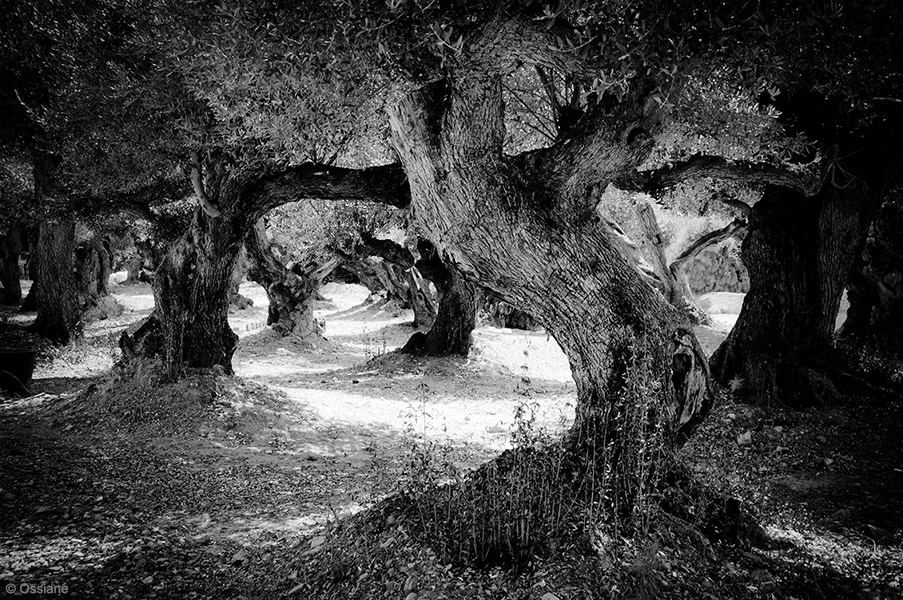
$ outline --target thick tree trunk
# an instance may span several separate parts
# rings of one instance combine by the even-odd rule
[[[743,260],[749,272],[750,286],[741,314],[732,332],[712,358],[712,369],[716,378],[724,384],[743,389],[749,399],[764,406],[780,404],[792,407],[819,405],[834,401],[839,391],[824,371],[826,363],[830,362],[835,320],[853,257],[851,252],[863,230],[864,213],[868,211],[868,196],[861,183],[854,182],[842,189],[828,185],[816,196],[809,198],[785,188],[768,187],[762,199],[752,208],[748,234],[742,245]]]
[[[21,276],[19,265],[19,258],[23,248],[21,232],[17,223],[13,222],[9,226],[7,233],[0,238],[0,285],[3,289],[0,293],[0,303],[12,305],[18,305],[22,302]]]
[[[832,347],[836,317],[858,247],[889,187],[903,170],[903,156],[898,137],[903,128],[900,115],[876,122],[858,139],[849,140],[841,147],[843,159],[838,159],[818,193],[809,197],[783,187],[769,186],[750,214],[749,232],[743,244],[743,259],[750,274],[750,288],[736,326],[712,358],[713,372],[720,382],[742,384],[748,398],[763,405],[782,404],[794,407],[823,404],[832,401],[840,392],[863,393],[865,384],[848,373]]]
[[[648,154],[648,148],[624,148],[621,129],[589,139],[573,140],[527,157],[528,165],[504,158],[501,152],[504,128],[499,79],[482,73],[472,73],[447,89],[440,83],[415,92],[390,112],[393,142],[408,172],[417,227],[467,276],[538,319],[557,340],[569,358],[578,391],[577,415],[571,438],[582,445],[605,445],[617,435],[630,447],[649,431],[618,431],[618,417],[634,411],[637,399],[643,396],[648,404],[643,422],[663,426],[672,442],[684,440],[712,406],[706,363],[692,334],[681,328],[682,318],[648,287],[620,253],[610,235],[588,216],[595,207],[586,201],[629,162],[632,169]],[[627,454],[612,459],[609,465],[620,474]],[[573,155],[584,141],[593,146],[588,156]],[[561,175],[568,169],[589,168],[589,174]],[[636,127],[633,113],[619,127]],[[640,380],[643,394],[628,393]],[[672,343],[679,331],[680,345],[675,349]],[[634,366],[649,364],[641,374]],[[613,172],[599,170],[608,164]]]
[[[35,255],[35,277],[33,288],[37,306],[37,316],[32,328],[34,332],[56,343],[65,344],[82,334],[82,315],[74,272],[75,242],[75,224],[73,220],[55,221],[44,220],[40,225],[37,243],[33,251]]]
[[[472,332],[475,327],[477,303],[477,295],[475,286],[464,279],[453,265],[444,265],[445,276],[440,280],[433,279],[439,289],[439,301],[438,310],[430,328],[426,333],[416,332],[400,351],[418,355],[439,356],[455,355],[467,356],[472,343]]]
[[[197,210],[187,232],[171,246],[154,277],[155,316],[159,323],[162,339],[160,345],[163,362],[168,377],[174,380],[181,377],[186,367],[208,368],[218,365],[228,374],[232,373],[231,358],[235,350],[238,338],[228,324],[229,289],[244,234],[238,223],[227,217],[211,218]]]
[[[889,361],[893,370],[900,370],[903,359],[903,193],[899,192],[885,201],[872,224],[859,252],[847,286],[850,305],[847,314],[847,318],[840,331],[840,339],[843,344],[856,350],[863,363],[870,361]]]
[[[269,301],[268,324],[282,337],[292,336],[303,339],[322,336],[323,329],[313,316],[313,302],[323,281],[341,262],[337,258],[315,266],[309,272],[300,267],[291,270],[281,263],[272,252],[264,221],[260,218],[255,225],[246,242],[249,262],[248,276],[267,291]]]
[[[124,267],[127,273],[127,277],[122,283],[122,285],[136,285],[140,283],[142,260],[140,256],[137,253],[133,254],[129,254],[124,261]]]

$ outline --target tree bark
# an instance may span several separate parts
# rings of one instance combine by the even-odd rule
[[[889,186],[903,169],[903,153],[895,136],[900,130],[900,122],[878,123],[855,144],[844,149],[850,158],[836,169],[816,195],[809,197],[791,189],[768,185],[762,199],[752,208],[748,233],[741,250],[750,278],[750,288],[735,328],[712,358],[712,371],[720,382],[742,387],[747,398],[766,407],[779,404],[796,408],[833,402],[840,392],[862,393],[863,389],[847,388],[851,380],[832,347],[836,318],[857,248]]]
[[[241,251],[232,274],[230,281],[229,288],[230,308],[239,310],[243,310],[253,305],[253,301],[240,293],[240,285],[249,269],[249,260],[245,251]]]
[[[749,400],[764,406],[782,405],[797,408],[826,404],[837,400],[839,391],[830,377],[829,365],[833,362],[832,339],[842,294],[853,259],[853,248],[862,232],[868,201],[866,190],[855,183],[843,189],[828,186],[814,198],[805,198],[797,192],[780,188],[769,188],[752,210],[749,233],[742,244],[742,257],[750,276],[750,289],[734,329],[711,359],[714,376],[723,384],[742,389]]]
[[[228,324],[229,288],[243,237],[239,219],[231,219],[225,216],[214,219],[197,210],[186,234],[171,246],[154,277],[155,314],[160,326],[162,359],[167,376],[173,380],[179,379],[187,368],[209,368],[218,365],[228,374],[232,373],[231,358],[235,350],[238,338]]]
[[[75,264],[75,222],[71,220],[51,221],[45,220],[40,225],[37,243],[35,249],[35,278],[33,285],[37,308],[37,316],[31,330],[57,344],[67,344],[82,333],[82,315],[74,272]]]
[[[466,281],[453,265],[443,265],[444,277],[431,279],[439,290],[439,300],[438,309],[430,329],[426,333],[420,332],[414,333],[400,352],[425,356],[446,356],[450,355],[467,356],[472,344],[472,332],[475,327],[477,303],[476,287],[471,283]]]
[[[313,317],[313,302],[323,281],[341,262],[337,258],[320,265],[315,265],[309,272],[300,266],[291,270],[281,263],[272,252],[264,220],[259,218],[246,241],[249,263],[248,277],[266,289],[269,301],[268,324],[282,337],[293,336],[303,339],[322,336],[324,330]]]
[[[697,305],[686,278],[670,267],[666,259],[664,238],[653,209],[650,203],[646,201],[640,201],[636,207],[636,211],[643,235],[644,241],[654,272],[658,277],[659,289],[670,304],[687,315],[691,322],[698,324],[708,322],[708,318],[704,311]]]
[[[100,237],[96,235],[76,247],[75,255],[76,280],[79,293],[79,300],[82,306],[95,306],[101,297],[109,294],[108,280],[112,272],[111,256]]]
[[[593,198],[623,169],[634,168],[648,155],[650,147],[638,136],[621,135],[644,124],[644,102],[626,105],[613,123],[601,110],[588,120],[587,130],[546,150],[508,160],[502,153],[504,127],[499,78],[477,71],[413,92],[389,112],[393,142],[408,172],[417,227],[437,246],[446,262],[451,262],[467,276],[538,319],[557,340],[569,358],[578,391],[577,414],[571,437],[576,444],[605,444],[618,434],[628,443],[639,442],[626,431],[617,432],[618,416],[632,411],[638,396],[627,392],[640,379],[653,401],[653,421],[669,430],[669,441],[682,442],[712,406],[706,363],[692,334],[682,328],[684,320],[643,282],[640,275],[619,252],[610,235],[591,216],[594,212]],[[644,377],[633,367],[638,363],[650,364]],[[611,464],[617,472],[625,465],[623,455]],[[624,145],[625,136],[635,141],[639,146]],[[671,344],[676,335],[680,341],[677,348]],[[606,122],[597,128],[594,119]]]
[[[11,305],[18,305],[22,302],[21,275],[18,262],[23,248],[21,233],[18,223],[12,222],[9,226],[7,233],[0,238],[0,283],[3,289],[0,302]]]
[[[840,331],[840,339],[843,344],[853,349],[860,358],[890,362],[892,370],[900,370],[903,359],[903,192],[898,191],[883,203],[859,251],[847,287],[849,304],[847,318]]]
[[[409,204],[409,195],[400,166],[392,165],[356,170],[316,165],[298,165],[275,170],[264,165],[236,167],[219,151],[211,151],[200,163],[201,172],[191,171],[192,183],[207,210],[198,208],[187,231],[169,247],[154,276],[155,313],[143,329],[142,339],[131,339],[126,333],[120,341],[121,346],[129,350],[126,355],[160,355],[168,378],[178,380],[188,368],[211,368],[217,366],[230,375],[233,371],[231,361],[238,339],[228,324],[229,288],[240,250],[255,222],[270,210],[282,204],[307,198],[364,200],[402,206]],[[140,348],[149,349],[146,353],[137,352]]]

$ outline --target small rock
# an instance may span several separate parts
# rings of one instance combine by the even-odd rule
[[[726,415],[728,419],[732,420],[736,420],[737,416],[735,413],[729,413]]]
[[[359,382],[359,380],[357,379],[352,379],[352,384],[358,384]]]
[[[546,592],[541,598],[541,600],[560,600],[559,597],[554,594],[550,592]]]
[[[232,558],[231,563],[234,565],[239,564],[245,561],[248,557],[247,553],[243,551],[238,551]]]
[[[813,461],[816,466],[821,467],[827,467],[834,463],[833,459],[825,457],[816,456]]]
[[[740,435],[737,439],[737,444],[742,447],[748,447],[752,445],[752,438],[751,431],[747,430],[747,431]]]
[[[153,580],[153,576],[147,576],[146,578],[142,579],[142,583],[146,585],[148,585],[152,584]]]
[[[326,536],[317,536],[312,538],[310,542],[310,548],[316,548],[324,544],[326,540]]]
[[[784,429],[783,426],[776,426],[773,428],[776,433],[783,433]]]
[[[816,441],[822,444],[828,443],[827,442],[827,438],[824,436],[818,436],[814,439],[816,439]]]
[[[385,549],[389,547],[394,544],[396,540],[395,539],[394,537],[390,537],[382,543],[381,542],[380,547],[381,549]]]
[[[405,598],[405,600],[416,600],[418,596],[416,592],[410,592]]]
[[[408,593],[414,591],[417,585],[417,579],[416,575],[410,575],[406,580],[403,586],[403,592]]]

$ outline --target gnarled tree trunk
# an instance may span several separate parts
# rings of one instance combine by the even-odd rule
[[[856,259],[847,287],[850,304],[846,320],[840,331],[840,339],[843,344],[854,349],[862,358],[880,362],[889,361],[891,369],[903,370],[903,267],[903,191],[898,190],[893,196],[884,202],[870,228]]]
[[[704,323],[708,321],[708,317],[702,309],[696,304],[694,296],[685,277],[669,266],[665,253],[665,240],[650,202],[642,201],[636,205],[636,212],[643,235],[643,243],[651,259],[651,263],[657,278],[656,282],[665,299],[677,309],[683,311],[693,323]]]
[[[155,313],[142,330],[144,339],[134,340],[125,335],[120,343],[128,357],[141,348],[149,349],[146,354],[161,354],[167,376],[172,379],[179,379],[187,367],[208,368],[219,366],[227,373],[232,373],[231,359],[238,341],[228,324],[229,286],[241,248],[255,222],[271,209],[283,204],[305,198],[367,200],[402,206],[409,202],[409,195],[403,184],[403,172],[396,166],[375,167],[358,171],[322,165],[298,165],[272,171],[262,165],[242,168],[231,166],[219,152],[213,152],[202,162],[199,155],[190,177],[201,205],[184,235],[170,246],[154,277]]]
[[[472,334],[476,321],[477,295],[475,286],[464,279],[453,265],[444,264],[440,266],[444,273],[440,276],[433,276],[432,280],[439,290],[439,300],[438,309],[430,329],[426,333],[418,332],[413,335],[401,350],[405,353],[420,355],[437,356],[455,355],[467,356],[472,343]],[[431,270],[431,275],[438,270],[434,266]]]
[[[40,335],[56,343],[65,344],[82,334],[82,314],[74,272],[75,262],[75,222],[71,220],[52,221],[46,220],[40,224],[37,243],[33,251],[35,255],[35,277],[33,285],[37,309],[37,317],[31,329]]]
[[[712,406],[705,359],[680,315],[654,293],[618,251],[611,237],[590,217],[595,207],[593,197],[622,169],[636,167],[650,151],[642,136],[626,136],[640,141],[635,147],[624,143],[624,130],[645,126],[642,101],[630,106],[615,122],[609,122],[584,136],[579,134],[547,150],[508,160],[502,153],[504,127],[500,77],[478,69],[451,81],[428,86],[410,95],[390,112],[393,142],[408,172],[417,227],[437,246],[446,261],[454,263],[467,276],[538,319],[557,340],[569,358],[578,391],[577,415],[571,438],[580,444],[604,444],[618,435],[629,437],[642,433],[616,432],[618,415],[629,411],[635,398],[625,392],[639,374],[631,367],[638,362],[649,363],[648,391],[660,423],[670,431],[672,441],[684,439]],[[672,342],[679,332],[680,345],[676,352]],[[617,472],[623,464],[611,464]]]
[[[835,170],[816,195],[809,197],[781,186],[768,186],[762,199],[751,210],[748,236],[741,247],[750,278],[750,288],[735,328],[712,358],[712,370],[719,382],[740,384],[748,398],[762,405],[780,404],[796,407],[824,404],[835,399],[839,391],[864,392],[832,349],[835,324],[842,296],[859,245],[888,186],[903,167],[903,153],[893,136],[900,131],[900,123],[879,123],[856,145],[845,149],[850,158]]]
[[[302,339],[323,334],[322,328],[313,317],[313,302],[323,281],[341,262],[337,257],[321,265],[315,265],[309,271],[298,265],[296,269],[289,269],[278,260],[271,250],[264,220],[260,219],[255,224],[246,242],[249,264],[248,277],[266,289],[269,301],[268,324],[281,336],[294,336]]]
[[[235,350],[238,338],[228,324],[229,289],[244,234],[240,225],[243,220],[228,213],[218,218],[210,218],[198,209],[187,232],[171,246],[154,276],[155,317],[159,321],[162,340],[160,346],[165,369],[169,379],[179,379],[186,367],[209,368],[218,365],[227,373],[232,373],[231,358]]]
[[[7,233],[0,237],[0,285],[2,285],[2,292],[0,292],[0,300],[3,304],[16,305],[20,304],[22,300],[21,277],[19,266],[19,257],[23,247],[21,233],[18,223],[14,222],[9,225]]]

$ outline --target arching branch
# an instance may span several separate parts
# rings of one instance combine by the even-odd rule
[[[744,234],[748,230],[748,226],[746,222],[738,219],[733,221],[725,227],[711,232],[700,237],[677,257],[670,265],[670,270],[676,274],[679,268],[687,262],[697,256],[703,250],[708,247],[734,236]]]
[[[821,186],[821,177],[797,174],[771,165],[741,161],[731,161],[722,157],[697,154],[685,161],[659,169],[632,173],[620,178],[614,183],[622,190],[643,192],[658,197],[665,191],[685,181],[705,177],[709,177],[749,185],[771,184],[798,191],[808,196],[814,195]]]
[[[405,208],[410,204],[410,191],[405,173],[400,164],[391,164],[360,169],[351,169],[325,165],[303,164],[286,168],[259,178],[251,182],[243,195],[243,199],[259,217],[279,205],[306,199],[365,201]]]

